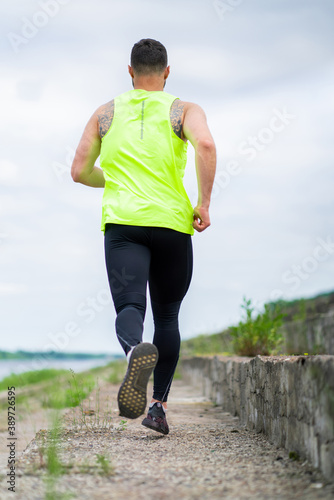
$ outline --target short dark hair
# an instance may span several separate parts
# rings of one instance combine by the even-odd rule
[[[139,74],[156,73],[162,73],[167,66],[167,52],[165,47],[158,41],[148,38],[146,39],[142,39],[133,46],[131,53],[131,65],[135,73]]]

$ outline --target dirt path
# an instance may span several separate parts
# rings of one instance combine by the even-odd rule
[[[199,391],[184,385],[182,381],[174,381],[169,404],[168,417],[171,432],[168,436],[157,434],[141,426],[141,419],[124,422],[118,415],[116,397],[118,387],[105,383],[85,401],[83,407],[85,411],[94,410],[94,415],[84,417],[79,408],[69,410],[62,416],[64,427],[59,439],[59,458],[66,465],[65,473],[59,476],[54,483],[46,478],[54,477],[47,474],[45,467],[47,451],[43,451],[43,440],[46,436],[46,430],[40,430],[21,456],[16,482],[15,498],[28,500],[78,498],[82,500],[125,499],[129,500],[196,499],[294,499],[312,500],[317,499],[333,499],[334,485],[327,484],[323,477],[308,464],[289,459],[287,452],[271,445],[264,437],[240,428],[236,419],[202,398]],[[0,482],[0,499],[13,498],[13,493],[7,491],[6,479]]]

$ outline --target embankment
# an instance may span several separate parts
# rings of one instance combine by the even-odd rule
[[[217,356],[213,357],[197,357],[183,359],[181,364],[182,374],[189,383],[202,387],[203,394],[232,414],[239,417],[241,423],[251,430],[264,433],[271,442],[294,453],[302,459],[306,459],[321,471],[328,480],[333,481],[334,473],[334,356],[326,355],[322,356],[290,356],[245,358]]]

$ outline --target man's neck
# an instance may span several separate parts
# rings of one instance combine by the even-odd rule
[[[147,77],[140,78],[136,77],[135,82],[133,79],[133,88],[136,89],[140,89],[148,91],[163,91],[164,89],[165,80],[160,78],[158,79],[155,77],[151,77],[153,78]]]

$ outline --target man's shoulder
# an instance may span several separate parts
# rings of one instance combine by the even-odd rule
[[[114,113],[114,99],[113,99],[102,105],[96,110],[95,114],[97,119],[100,138],[102,139],[109,129],[111,125],[113,119]]]
[[[108,102],[103,104],[98,107],[95,113],[97,114],[95,115],[99,115],[100,113],[110,109],[110,108],[114,106],[114,99],[113,99],[109,101]]]
[[[193,102],[187,101],[180,101],[184,107],[184,109],[185,111],[189,109],[202,109],[201,106]]]
[[[115,106],[115,101],[116,101],[125,97],[131,92],[131,90],[120,94],[118,94],[115,96],[109,101],[99,106],[95,112],[97,115],[106,110],[110,109],[110,108]]]
[[[187,101],[178,98],[173,102],[172,107],[176,109],[182,109],[182,111],[183,115],[187,114],[190,111],[198,111],[203,113],[204,111],[201,106],[193,102]]]

